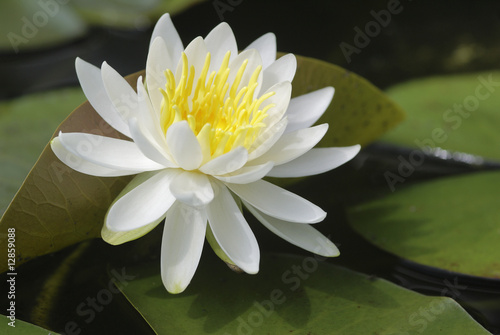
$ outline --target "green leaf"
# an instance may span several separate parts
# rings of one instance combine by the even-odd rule
[[[129,269],[129,273],[137,273],[137,277],[121,289],[126,296],[157,334],[334,334],[338,335],[367,334],[490,334],[478,324],[452,299],[444,297],[429,297],[402,288],[384,280],[363,275],[313,258],[281,255],[263,256],[259,275],[235,274],[220,262],[202,262],[191,284],[184,293],[177,295],[168,294],[162,284],[158,262],[148,263]]]
[[[49,146],[47,146],[4,215],[0,221],[0,228],[15,227],[17,236],[18,264],[32,258],[52,252],[86,239],[99,237],[105,213],[113,200],[130,179],[129,177],[115,178],[100,178],[81,174],[70,169],[56,158]],[[325,146],[342,146],[360,143],[364,144],[375,139],[391,126],[396,124],[403,116],[402,111],[379,90],[360,77],[334,65],[304,57],[298,57],[298,68],[294,81],[293,92],[294,96],[329,86],[337,87],[333,104],[319,122],[327,122],[332,126],[320,145]],[[60,126],[55,133],[64,132],[89,132],[118,138],[118,133],[107,125],[87,102],[76,109]],[[28,127],[14,135],[21,142],[31,131]],[[135,83],[142,71],[127,77],[128,83]],[[28,117],[37,109],[22,110]],[[3,265],[0,271],[5,271],[7,266]]]
[[[57,333],[53,332],[47,330],[19,319],[15,319],[15,322],[12,324],[16,327],[9,326],[10,319],[6,316],[2,317],[2,321],[0,324],[0,333],[6,335],[38,335],[36,334],[43,335],[57,335]]]
[[[45,48],[72,40],[81,37],[86,33],[87,27],[83,21],[68,4],[61,4],[57,1],[6,0],[0,1],[0,29],[3,33],[0,37],[0,50],[17,52],[36,48]]]
[[[4,212],[21,184],[28,174],[45,145],[51,138],[54,129],[69,115],[72,109],[86,99],[80,88],[69,88],[31,95],[0,103],[0,216]]]
[[[360,205],[351,209],[349,213],[350,222],[356,231],[378,247],[404,258],[422,264],[465,274],[491,278],[500,278],[500,264],[497,259],[500,254],[500,210],[498,206],[500,178],[500,172],[488,172],[446,178],[414,185],[400,190],[386,197]]]
[[[83,240],[100,236],[103,219],[109,205],[128,182],[129,177],[115,178],[100,178],[82,174],[71,169],[58,160],[51,150],[50,145],[47,145],[13,200],[0,220],[0,228],[4,231],[11,227],[16,228],[16,251],[17,265],[35,257],[56,251]],[[55,132],[53,137],[61,131],[66,132],[86,132],[114,137],[119,137],[118,133],[107,124],[95,111],[87,101],[79,106],[59,127]],[[28,128],[22,128],[13,135],[20,141],[29,137],[32,130]],[[25,114],[25,119],[38,113],[38,108],[23,109],[20,113]],[[1,263],[0,272],[6,271],[7,263]],[[13,169],[9,159],[5,166]],[[12,153],[16,148],[12,147],[8,150]],[[27,107],[33,107],[30,100]],[[7,239],[6,235],[1,239]]]
[[[330,127],[327,133],[321,142],[319,146],[346,146],[358,144],[364,145],[373,141],[402,121],[405,117],[403,110],[384,93],[363,78],[338,66],[312,58],[297,56],[297,72],[293,80],[293,96],[301,95],[327,86],[332,86],[336,89],[332,103],[317,123],[328,123]]]
[[[452,151],[464,152],[498,160],[500,159],[500,143],[499,139],[500,119],[499,111],[500,107],[500,72],[493,71],[473,74],[426,78],[397,85],[387,90],[387,94],[404,108],[408,115],[408,119],[383,137],[382,140],[395,144],[419,148],[425,146],[433,148],[438,147]]]
[[[91,24],[115,27],[129,29],[143,29],[152,25],[156,19],[165,13],[174,14],[204,0],[147,0],[143,1],[129,0],[74,0],[73,4],[78,12]]]

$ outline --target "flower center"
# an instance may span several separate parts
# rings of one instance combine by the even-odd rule
[[[262,103],[276,93],[272,92],[262,95],[259,99],[254,99],[254,94],[258,84],[258,77],[263,67],[258,66],[253,72],[247,85],[238,90],[249,60],[245,60],[237,71],[235,78],[232,83],[227,82],[231,70],[228,67],[230,55],[229,50],[225,55],[219,70],[208,74],[210,64],[211,54],[207,53],[202,71],[194,84],[195,72],[194,65],[189,68],[187,56],[182,53],[182,74],[177,84],[171,70],[167,69],[165,75],[167,80],[164,91],[162,88],[163,99],[161,106],[161,126],[165,135],[171,124],[179,121],[186,120],[202,146],[209,146],[212,159],[242,145],[248,149],[266,126],[263,121],[268,115],[267,113],[275,104],[268,104],[261,109]]]

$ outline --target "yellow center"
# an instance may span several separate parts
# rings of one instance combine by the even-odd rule
[[[230,52],[227,52],[218,71],[208,74],[211,55],[207,53],[201,73],[196,83],[194,83],[195,72],[194,65],[189,68],[187,56],[182,53],[182,73],[179,81],[176,85],[173,73],[168,69],[164,72],[167,80],[164,91],[162,88],[163,99],[161,106],[161,127],[165,135],[171,124],[179,121],[186,120],[202,146],[208,146],[212,159],[241,145],[249,149],[255,140],[266,125],[262,122],[267,116],[267,112],[275,105],[269,104],[260,109],[263,102],[275,93],[270,92],[254,100],[254,93],[258,85],[258,78],[262,68],[261,65],[255,69],[247,85],[238,90],[248,62],[246,59],[238,70],[233,82],[228,84],[228,77],[230,73],[229,65]]]

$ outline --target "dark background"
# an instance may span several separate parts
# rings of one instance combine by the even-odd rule
[[[496,1],[439,1],[399,0],[398,14],[392,14],[385,27],[381,27],[380,32],[374,31],[365,46],[350,55],[351,61],[347,61],[340,47],[341,42],[355,47],[356,27],[363,31],[370,22],[375,20],[373,14],[387,9],[389,1],[314,1],[214,0],[195,5],[173,17],[173,21],[186,46],[195,36],[204,36],[219,22],[221,17],[231,25],[241,49],[263,34],[270,31],[276,33],[279,51],[290,52],[335,63],[363,76],[381,88],[413,78],[436,74],[466,72],[500,67],[500,3]],[[70,84],[77,84],[74,69],[74,59],[78,56],[97,65],[105,60],[124,75],[135,72],[144,68],[151,30],[135,31],[93,27],[85,37],[65,44],[41,50],[15,53],[11,50],[0,50],[0,98],[7,99],[22,94]]]

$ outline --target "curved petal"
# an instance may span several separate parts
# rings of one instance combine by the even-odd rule
[[[120,232],[121,231],[128,231],[140,228],[164,217],[167,211],[175,201],[175,197],[169,192],[169,185],[178,173],[176,169],[166,169],[153,174],[147,174],[149,178],[131,190],[116,201],[109,209],[105,219],[105,223],[109,230]],[[134,178],[143,178],[141,174]]]
[[[144,85],[142,80],[142,76],[139,76],[137,82],[137,100],[139,105],[138,108],[138,113],[139,121],[155,140],[159,144],[161,143],[166,145],[164,136],[162,130],[160,126],[160,120],[158,116],[155,112],[149,95]]]
[[[236,203],[233,197],[225,186],[218,183],[217,185],[216,196],[212,202],[206,207],[209,223],[214,236],[217,242],[225,254],[230,258],[233,263],[247,273],[254,274],[258,272],[259,268],[260,251],[254,235]]]
[[[313,127],[302,129],[292,132],[283,134],[279,140],[264,154],[255,160],[255,165],[269,161],[273,161],[277,165],[283,164],[293,160],[307,152],[319,142],[325,134],[328,129],[328,124],[324,124]]]
[[[191,71],[191,66],[195,68],[194,83],[196,84],[201,73],[204,65],[207,53],[207,49],[204,41],[202,37],[198,37],[191,41],[184,51],[187,57],[189,67],[189,71]],[[183,62],[179,60],[175,74],[176,86],[180,82],[183,69]]]
[[[261,91],[265,92],[271,87],[276,84],[285,81],[292,82],[296,71],[297,63],[295,55],[290,53],[281,57],[275,61],[263,71],[263,82],[262,86]]]
[[[271,104],[274,104],[274,107],[270,108],[268,112],[268,116],[263,120],[267,127],[271,127],[282,119],[288,107],[290,100],[292,89],[292,84],[287,81],[273,85],[267,92],[274,92],[275,94],[267,99],[263,102],[260,108],[262,109]]]
[[[311,127],[323,114],[331,103],[335,91],[333,87],[326,87],[291,99],[287,112],[287,115],[289,119],[289,123],[286,132],[291,132],[299,129]]]
[[[262,58],[262,64],[264,69],[273,63],[276,59],[277,48],[276,45],[276,36],[272,33],[268,33],[263,35],[251,43],[245,50],[256,49],[260,54]]]
[[[227,51],[230,51],[232,58],[238,55],[237,43],[233,32],[228,24],[223,22],[217,26],[206,36],[205,41],[207,51],[211,53],[211,61],[209,73],[218,70]]]
[[[58,137],[60,142],[66,149],[76,156],[91,163],[113,169],[118,169],[138,171],[150,171],[162,169],[164,166],[151,160],[144,155],[134,142],[92,134],[82,133],[60,133]]]
[[[150,45],[150,49],[156,37],[161,37],[167,47],[170,58],[173,62],[173,64],[177,64],[181,56],[181,54],[184,49],[182,42],[178,33],[171,19],[169,13],[162,15],[155,26],[152,35]]]
[[[62,144],[59,137],[56,137],[50,142],[51,148],[54,153],[61,161],[72,169],[78,172],[94,176],[105,177],[113,177],[129,175],[136,174],[144,171],[125,169],[115,169],[95,164],[85,160],[77,155],[73,154],[73,152],[66,149]]]
[[[196,207],[201,207],[211,202],[214,197],[214,192],[207,176],[200,173],[184,171],[175,177],[170,186],[170,191],[177,200],[189,206]]]
[[[303,155],[287,163],[275,167],[266,175],[270,177],[301,177],[319,174],[332,170],[354,158],[360,150],[360,145],[353,145],[355,146],[343,147],[321,148],[314,148]]]
[[[203,156],[200,144],[186,121],[180,121],[171,125],[167,131],[166,138],[168,147],[176,163],[185,170],[193,170],[198,168],[203,160]]]
[[[309,201],[297,195],[277,186],[263,180],[259,180],[249,184],[236,184],[226,183],[226,186],[243,200],[264,213],[268,215],[284,221],[303,223],[316,223],[321,221],[326,217],[326,213],[320,208]]]
[[[273,126],[265,129],[265,131],[256,139],[252,145],[249,150],[249,154],[248,161],[254,163],[252,161],[266,153],[269,149],[275,145],[277,141],[281,138],[286,129],[287,123],[287,118],[285,117]]]
[[[109,229],[106,224],[104,224],[101,231],[101,235],[104,241],[108,243],[113,245],[117,245],[125,243],[143,236],[155,228],[163,219],[163,217],[161,217],[156,220],[146,225],[139,228],[128,231],[121,231],[117,232]],[[110,206],[112,206],[120,199],[125,195],[138,186],[147,180],[155,174],[155,172],[146,172],[136,176],[131,180],[114,200]]]
[[[174,70],[177,65],[177,61],[175,64],[171,59],[164,41],[162,38],[158,37],[152,41],[148,55],[146,65],[146,79],[149,95],[151,98],[151,102],[158,119],[159,120],[161,109],[161,104],[163,97],[159,89],[164,89],[167,81],[164,72],[168,69]]]
[[[126,136],[130,137],[130,133],[127,124],[115,108],[107,93],[103,83],[100,69],[88,63],[77,57],[75,61],[75,65],[76,71],[80,84],[85,95],[98,114],[110,125],[115,129]]]
[[[233,173],[224,175],[214,176],[217,179],[223,182],[238,184],[248,184],[261,179],[269,173],[274,166],[273,162],[269,162],[261,165],[251,166],[245,166],[238,170]]]
[[[171,158],[168,152],[168,148],[166,148],[166,144],[163,146],[156,141],[151,135],[147,133],[139,123],[136,118],[131,118],[129,121],[129,127],[131,132],[131,136],[137,146],[145,156],[154,161],[166,167],[178,167],[173,161],[172,163],[173,158]]]
[[[230,85],[230,89],[242,64],[247,60],[248,62],[245,69],[244,73],[238,86],[237,91],[248,85],[249,82],[255,70],[258,67],[262,65],[262,61],[260,56],[258,52],[254,49],[250,49],[242,52],[232,59],[229,64],[230,72],[227,81]],[[262,84],[263,73],[261,71],[258,77],[258,85],[254,93],[254,98],[259,97],[260,88]]]
[[[239,147],[211,160],[199,168],[200,171],[206,174],[215,176],[230,173],[235,171],[239,169],[245,165],[248,158],[248,154],[247,150],[243,147]]]
[[[177,202],[167,213],[165,223],[162,241],[161,254],[161,277],[164,285],[168,292],[176,294],[183,292],[190,282],[195,272],[202,254],[207,224],[207,219],[205,213]]]
[[[337,247],[331,241],[310,225],[283,221],[269,216],[259,211],[244,201],[245,205],[250,212],[267,228],[277,235],[290,243],[306,250],[325,257],[337,257],[340,253]]]

